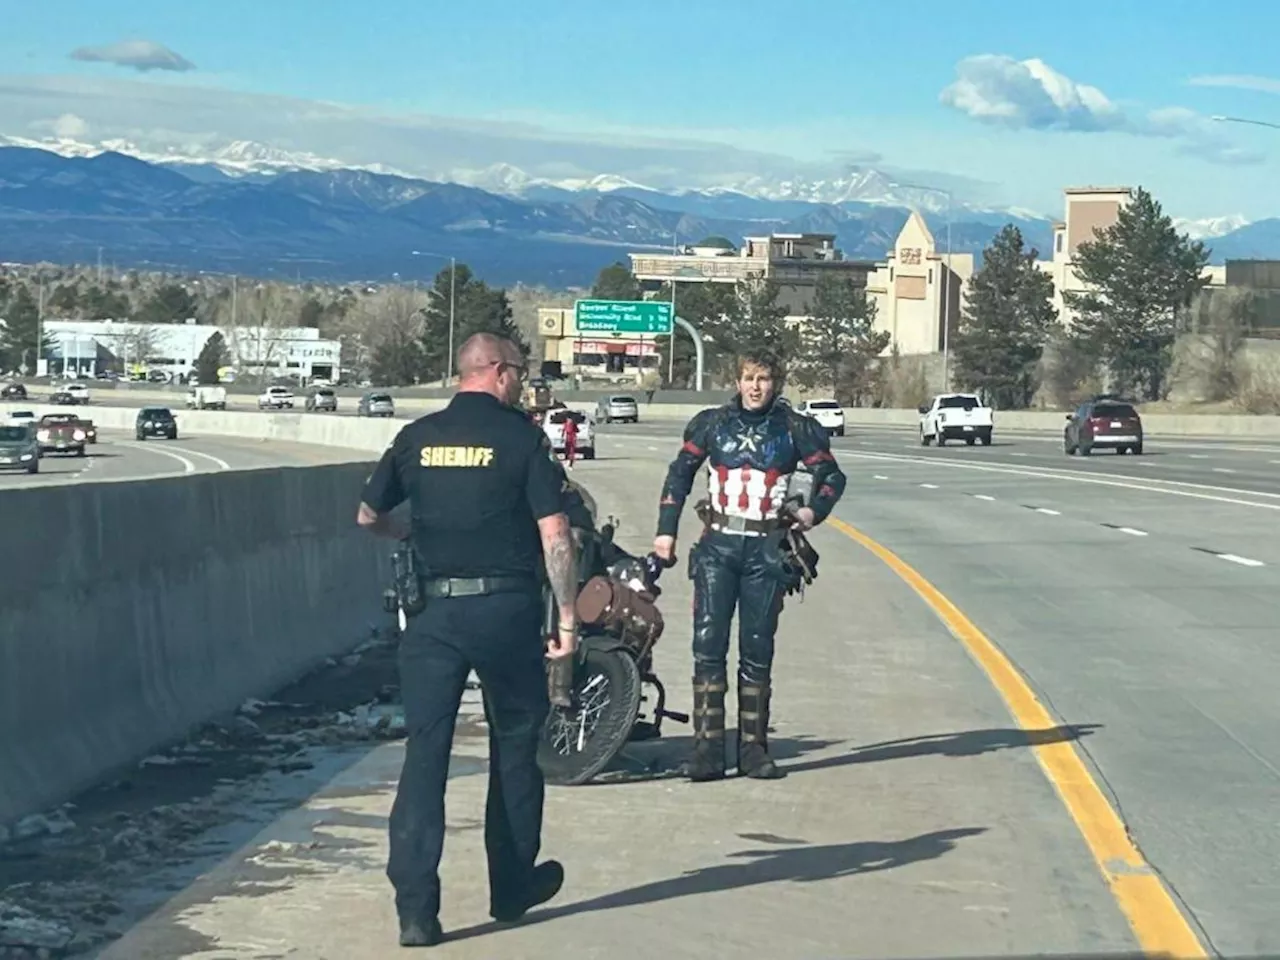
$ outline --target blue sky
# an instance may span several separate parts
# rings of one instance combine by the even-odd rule
[[[1279,3],[1239,0],[1200,7],[1138,0],[1050,5],[965,5],[919,0],[905,8],[843,0],[782,14],[777,4],[746,0],[646,0],[623,5],[571,0],[542,5],[495,0],[442,4],[388,0],[361,4],[321,0],[50,2],[11,5],[0,44],[0,134],[28,137],[58,132],[92,140],[115,136],[152,144],[249,139],[355,162],[376,162],[426,175],[509,162],[538,175],[612,173],[668,184],[836,174],[852,162],[959,188],[980,199],[1058,213],[1062,186],[1089,183],[1146,184],[1176,216],[1280,216],[1280,190],[1275,189],[1280,129],[1212,122],[1209,116],[1223,114],[1280,122]],[[171,52],[171,69],[144,69],[109,61],[127,39]],[[100,52],[86,60],[68,56],[86,48]]]

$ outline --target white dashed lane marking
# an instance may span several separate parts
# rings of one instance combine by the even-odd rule
[[[878,475],[873,475],[873,478],[879,480],[887,480],[890,478],[884,475],[880,475],[876,474]]]
[[[1248,567],[1263,567],[1267,565],[1262,561],[1230,553],[1226,553],[1202,547],[1192,547],[1191,549],[1197,552],[1204,553],[1235,564]]]
[[[918,486],[925,489],[938,489],[937,485],[926,483],[922,483]]]
[[[1061,512],[1049,508],[1037,507],[1036,512],[1047,515],[1054,516],[1060,516]]]
[[[972,496],[976,499],[992,502],[994,502],[996,498],[988,495],[982,494],[973,494]]]
[[[1228,474],[1232,474],[1236,472],[1234,469],[1224,468],[1213,468],[1213,472],[1217,473]]]
[[[1147,532],[1139,529],[1126,526],[1122,526],[1104,522],[1101,525],[1107,528],[1130,535],[1142,537],[1148,536]]]
[[[1251,567],[1260,567],[1265,566],[1265,562],[1254,559],[1248,558],[1233,554],[1228,553],[1218,554],[1221,559],[1244,566]]]

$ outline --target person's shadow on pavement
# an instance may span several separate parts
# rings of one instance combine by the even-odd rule
[[[701,894],[785,881],[807,883],[891,869],[909,864],[938,858],[954,848],[958,840],[985,833],[986,827],[966,827],[934,832],[899,841],[866,841],[838,844],[747,850],[728,855],[734,861],[693,870],[677,876],[531,914],[524,925],[578,914],[634,906]],[[493,923],[484,923],[445,934],[447,941],[461,940],[506,928]]]
[[[1075,724],[1036,730],[1012,728],[996,728],[922,736],[859,746],[844,754],[783,765],[788,774],[862,763],[871,763],[925,756],[971,757],[1002,750],[1032,747],[1079,740],[1102,727],[1098,724]]]

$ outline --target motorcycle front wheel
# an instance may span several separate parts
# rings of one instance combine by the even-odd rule
[[[539,742],[538,761],[547,783],[554,785],[578,785],[588,782],[604,770],[627,743],[637,718],[641,700],[641,682],[637,665],[631,656],[619,649],[605,650],[588,648],[578,669],[574,689],[574,706],[571,710],[552,707],[544,724]]]

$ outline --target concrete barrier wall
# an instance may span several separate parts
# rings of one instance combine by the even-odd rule
[[[406,421],[394,419],[372,419],[303,412],[190,411],[174,408],[182,431],[284,440],[375,451],[383,450]],[[1249,437],[1280,440],[1280,416],[1148,414],[1143,419],[1147,437],[1156,442],[1162,437]],[[76,411],[106,428],[132,429],[138,409],[97,405],[86,407],[50,407],[34,404],[7,404],[7,410],[28,409],[39,413]],[[1060,433],[1067,417],[1062,413],[1034,411],[996,411],[995,430]],[[859,426],[896,427],[915,432],[920,419],[915,410],[872,408],[846,408],[846,422],[852,430]],[[641,423],[656,422],[673,429],[709,404],[671,404],[640,408]],[[421,401],[421,408],[403,412],[419,415],[445,407],[448,400]],[[594,406],[570,402],[568,406],[590,412]]]
[[[7,560],[0,578],[0,825],[59,801],[253,696],[263,697],[330,656],[352,648],[380,618],[380,594],[389,576],[386,544],[355,527],[354,515],[368,463],[282,468],[147,480],[14,489],[1,492]]]

